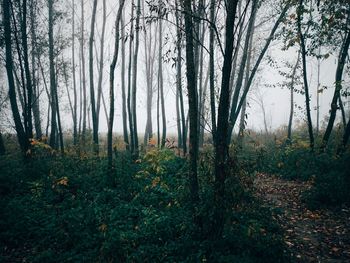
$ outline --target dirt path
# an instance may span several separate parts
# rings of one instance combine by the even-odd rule
[[[312,186],[309,182],[288,181],[273,176],[269,176],[262,174],[258,174],[255,184],[259,198],[263,199],[265,203],[273,209],[273,214],[284,230],[284,239],[291,252],[293,262],[327,262],[331,263],[340,262],[350,262],[350,211],[347,207],[336,211],[324,210],[310,211],[301,200],[301,194]]]

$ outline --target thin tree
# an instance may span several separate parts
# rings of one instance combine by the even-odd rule
[[[305,38],[303,33],[302,32],[302,26],[301,26],[303,11],[304,13],[303,6],[303,0],[300,0],[297,12],[297,22],[298,34],[300,41],[300,45],[302,62],[303,74],[304,88],[305,96],[306,110],[308,129],[310,145],[311,150],[315,149],[314,148],[314,138],[312,122],[311,116],[310,101],[309,89],[307,75],[306,54]]]
[[[99,154],[99,148],[98,143],[99,145],[98,134],[98,119],[96,109],[94,83],[93,57],[93,47],[95,31],[95,25],[97,6],[97,0],[94,0],[93,5],[92,15],[91,22],[91,28],[89,40],[89,69],[90,91],[90,106],[92,115],[93,137],[93,146],[95,154]]]
[[[112,145],[113,143],[113,138],[112,133],[113,133],[114,111],[114,74],[118,58],[119,48],[119,44],[120,32],[119,30],[120,26],[120,22],[122,14],[123,7],[125,2],[125,0],[120,0],[119,6],[116,18],[115,25],[115,38],[113,58],[110,67],[110,76],[109,80],[110,88],[109,92],[110,100],[110,105],[109,116],[108,127],[107,144],[108,166],[110,174],[113,170],[113,157],[112,159],[113,151]]]

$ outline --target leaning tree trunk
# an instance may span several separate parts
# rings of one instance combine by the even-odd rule
[[[113,172],[113,150],[112,146],[113,142],[113,138],[112,133],[113,133],[114,111],[114,74],[118,58],[119,46],[119,42],[120,34],[119,29],[120,25],[120,21],[125,0],[121,0],[119,6],[118,12],[116,17],[115,26],[115,31],[116,29],[114,48],[113,58],[110,67],[110,76],[109,80],[110,88],[109,92],[110,98],[110,106],[108,122],[107,146],[108,166],[108,170],[110,174]]]
[[[346,58],[348,56],[348,52],[350,44],[350,31],[349,31],[342,46],[339,56],[338,65],[337,64],[335,83],[335,89],[331,104],[330,115],[329,121],[324,135],[322,144],[321,149],[325,149],[329,140],[334,124],[338,107],[338,103],[340,96],[340,92],[342,88],[342,79]]]

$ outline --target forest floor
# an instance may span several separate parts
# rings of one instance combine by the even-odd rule
[[[255,184],[258,197],[262,199],[266,206],[272,207],[273,216],[279,223],[284,231],[284,240],[286,244],[290,249],[292,258],[292,262],[327,262],[331,263],[342,262],[350,262],[350,209],[345,207],[334,210],[322,209],[310,211],[302,200],[303,193],[312,187],[312,182],[291,181],[274,176],[262,174],[258,174]]]

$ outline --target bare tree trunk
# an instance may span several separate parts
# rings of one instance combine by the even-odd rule
[[[76,77],[75,58],[75,1],[73,0],[72,5],[72,60],[73,88],[73,92],[74,96],[73,103],[73,144],[77,146],[78,138],[78,133],[77,114],[77,96]]]
[[[139,153],[138,136],[137,121],[137,107],[136,103],[137,87],[137,64],[138,60],[139,40],[140,23],[141,9],[141,1],[137,0],[136,14],[135,35],[136,33],[135,42],[135,47],[133,61],[134,61],[133,66],[133,71],[132,102],[133,126],[134,148],[134,154],[136,158],[138,157]]]
[[[292,138],[292,128],[294,112],[294,85],[296,77],[296,73],[298,66],[299,68],[300,54],[300,50],[299,50],[296,63],[293,69],[291,77],[292,77],[291,83],[290,86],[290,96],[291,94],[290,101],[290,113],[288,127],[288,132],[287,137],[289,142],[291,142]]]
[[[27,0],[23,0],[22,9],[21,33],[23,52],[23,57],[25,73],[26,82],[27,98],[28,100],[26,112],[27,112],[27,116],[26,117],[27,123],[25,123],[25,128],[27,135],[28,138],[33,138],[33,134],[32,113],[33,89],[30,69],[29,66],[28,46],[27,35]]]
[[[146,146],[153,137],[152,113],[153,90],[153,78],[154,62],[156,47],[156,37],[154,43],[152,41],[152,25],[150,25],[150,32],[148,37],[147,34],[147,30],[144,30],[144,36],[145,58],[146,73],[147,93],[147,99],[146,104],[147,118],[144,139],[144,145]],[[146,27],[145,18],[143,21],[143,25],[145,29]]]
[[[105,32],[107,15],[106,12],[106,0],[102,0],[103,6],[103,13],[102,18],[103,16],[102,25],[102,30],[100,42],[100,51],[99,68],[98,66],[99,74],[98,79],[97,96],[96,113],[97,119],[97,123],[99,123],[102,93],[102,85],[103,75],[104,69],[103,71],[104,65],[104,52]],[[124,31],[124,27],[122,24],[122,32]],[[123,40],[122,42],[125,50],[125,45]],[[123,33],[122,34],[121,38],[124,38]],[[126,79],[122,79],[122,81],[124,80]]]
[[[33,94],[33,110],[34,124],[36,136],[37,139],[41,139],[42,137],[41,119],[40,114],[40,108],[39,99],[40,95],[38,89],[38,82],[35,75],[37,71],[36,68],[36,63],[35,59],[36,53],[36,36],[35,29],[36,25],[35,20],[35,12],[36,10],[35,1],[32,1],[30,7],[30,18],[31,28],[30,33],[31,31],[31,44],[32,48],[31,57],[32,76]]]
[[[209,60],[210,82],[209,87],[210,85],[210,97],[211,115],[211,119],[213,144],[215,145],[216,139],[216,115],[215,94],[215,68],[214,61],[215,53],[214,55],[215,50],[214,46],[215,42],[214,34],[214,30],[213,26],[210,27],[209,44],[209,56],[210,56]],[[215,8],[216,10],[215,0],[211,0],[210,7],[210,19],[211,23],[215,23]]]
[[[314,138],[312,122],[311,116],[310,101],[309,89],[307,75],[306,54],[305,40],[302,31],[301,24],[303,8],[303,0],[299,0],[299,5],[297,13],[298,13],[297,23],[298,29],[298,33],[300,40],[301,55],[302,59],[303,72],[304,88],[305,92],[306,108],[307,120],[309,136],[311,150],[313,151],[314,147]]]
[[[91,28],[89,40],[89,69],[90,91],[90,106],[92,115],[93,137],[93,146],[95,154],[98,155],[99,151],[98,127],[98,119],[96,109],[94,84],[93,55],[93,47],[95,31],[95,25],[97,6],[97,0],[94,0],[93,5],[91,24]]]
[[[193,32],[192,10],[191,5],[191,0],[184,0],[185,25],[186,45],[186,63],[187,73],[186,71],[187,79],[188,101],[189,106],[190,136],[189,150],[190,164],[189,170],[190,192],[194,210],[195,215],[193,216],[197,217],[195,212],[197,205],[199,201],[199,191],[197,171],[198,163],[198,100],[196,86],[196,77],[194,57]]]
[[[181,114],[182,136],[182,141],[181,145],[183,149],[183,154],[186,155],[187,151],[187,146],[186,141],[187,143],[186,126],[186,118],[185,116],[184,105],[182,87],[182,38],[181,31],[180,27],[182,26],[181,23],[182,17],[181,12],[179,12],[180,5],[179,7],[178,4],[178,0],[175,1],[176,7],[176,14],[177,36],[177,40],[176,44],[177,50],[177,59],[176,63],[177,67],[177,73],[176,77],[177,89],[179,93],[180,110]]]
[[[316,109],[317,113],[316,126],[316,133],[317,137],[319,135],[319,131],[320,115],[320,99],[319,101],[320,93],[320,74],[321,70],[320,68],[321,64],[319,56],[317,59],[317,92],[316,97],[317,102]],[[318,55],[320,56],[320,49],[319,47]]]
[[[16,130],[17,134],[18,141],[21,149],[23,153],[26,153],[29,147],[29,141],[27,137],[23,126],[18,108],[16,94],[15,83],[13,75],[13,61],[12,52],[11,29],[11,25],[10,4],[10,0],[2,0],[3,26],[4,33],[5,51],[5,58],[7,75],[9,91],[9,95],[10,103]]]
[[[122,100],[122,109],[123,129],[123,134],[124,142],[126,146],[126,150],[129,150],[129,140],[128,136],[127,119],[126,97],[125,84],[125,56],[125,34],[124,11],[122,12],[121,21],[121,80]]]
[[[81,132],[82,140],[83,144],[85,144],[86,134],[86,129],[87,119],[86,121],[87,113],[87,103],[86,82],[85,62],[84,47],[84,38],[85,40],[84,31],[84,25],[85,21],[84,16],[84,0],[81,0],[81,37],[80,42],[81,56],[81,60],[82,80],[82,91],[83,95],[82,102],[83,106],[82,119],[82,134]]]
[[[118,58],[120,32],[119,32],[121,16],[122,16],[122,12],[125,1],[126,0],[120,0],[117,16],[116,15],[115,28],[116,32],[115,37],[114,50],[112,62],[110,66],[110,92],[109,90],[110,96],[110,109],[108,127],[107,143],[107,147],[108,163],[109,173],[113,173],[113,161],[112,157],[113,151],[112,146],[113,140],[112,135],[113,131],[114,111],[114,73]]]
[[[131,19],[130,32],[131,36],[129,38],[129,55],[128,76],[128,90],[127,105],[129,120],[130,140],[130,147],[131,153],[134,153],[134,147],[135,149],[134,142],[134,131],[133,118],[134,116],[132,112],[132,106],[131,99],[132,101],[131,94],[132,83],[131,80],[132,66],[133,40],[134,36],[133,38],[134,31],[133,27],[134,23],[134,0],[132,0],[131,7]]]
[[[52,148],[56,148],[57,147],[56,142],[56,134],[57,124],[56,120],[57,112],[56,104],[57,106],[56,99],[56,75],[54,63],[54,49],[53,28],[53,17],[54,13],[53,6],[53,0],[48,0],[49,18],[49,31],[48,29],[49,37],[49,52],[50,74],[50,82],[51,104],[51,124],[50,141],[49,143]]]
[[[227,14],[226,18],[225,43],[224,59],[222,71],[222,80],[219,105],[218,110],[218,118],[216,138],[215,149],[215,174],[214,191],[215,197],[214,222],[212,228],[213,237],[221,237],[223,231],[224,223],[225,199],[225,181],[230,169],[228,147],[229,124],[228,122],[229,118],[230,94],[230,79],[232,67],[232,62],[234,38],[234,25],[238,1],[238,0],[228,1],[226,9]]]
[[[163,32],[162,23],[162,19],[160,16],[159,21],[159,37],[158,58],[158,84],[160,92],[161,105],[162,115],[162,136],[161,145],[162,149],[165,145],[166,139],[166,133],[167,129],[166,125],[165,104],[164,93],[163,78],[162,55],[163,47],[162,30]],[[159,0],[159,5],[162,6],[162,2],[163,1]]]

